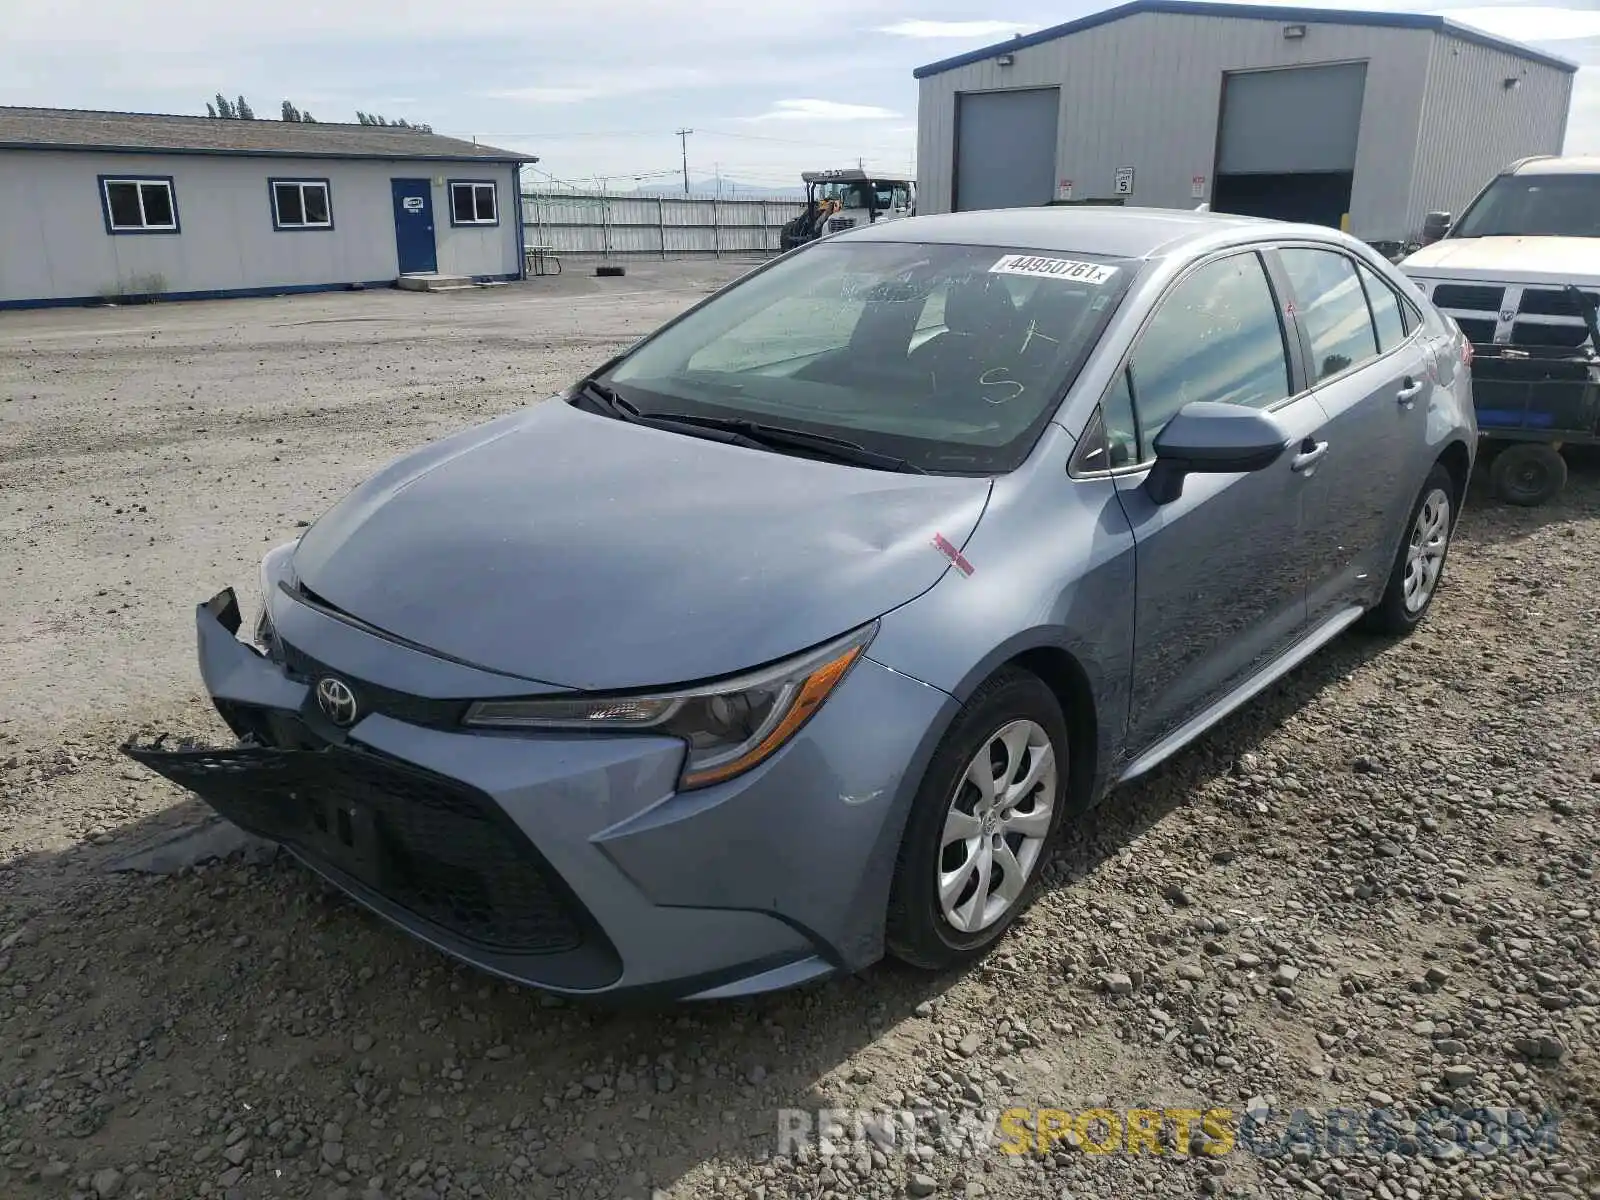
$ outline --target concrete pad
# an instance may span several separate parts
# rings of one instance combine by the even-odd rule
[[[476,286],[470,277],[435,273],[409,273],[401,275],[397,281],[398,287],[405,290],[424,291],[432,292],[450,290],[461,290]]]

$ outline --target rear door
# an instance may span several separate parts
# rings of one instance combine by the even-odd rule
[[[1398,546],[1395,539],[1415,497],[1414,464],[1418,446],[1424,445],[1431,367],[1428,348],[1416,329],[1408,328],[1401,299],[1377,273],[1336,247],[1286,244],[1275,255],[1294,304],[1295,322],[1316,399],[1326,413],[1327,454],[1307,482],[1305,524],[1308,610],[1313,625],[1352,605],[1369,606],[1380,596]]]
[[[1136,756],[1176,732],[1294,643],[1306,630],[1302,521],[1305,475],[1295,464],[1324,422],[1323,410],[1304,390],[1297,346],[1260,254],[1246,249],[1202,263],[1173,285],[1154,310],[1102,406],[1111,464],[1133,464],[1118,476],[1119,496],[1136,540],[1135,653],[1127,743]],[[1210,400],[1248,405],[1271,412],[1292,444],[1276,464],[1255,473],[1189,476],[1177,501],[1157,506],[1143,487],[1158,432],[1186,403]]]

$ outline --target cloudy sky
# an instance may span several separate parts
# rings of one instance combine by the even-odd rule
[[[1106,7],[1091,0],[932,0],[813,0],[775,4],[730,0],[481,0],[467,6],[430,0],[339,0],[307,5],[225,0],[53,0],[49,4],[10,5],[0,43],[0,104],[202,113],[206,96],[244,93],[260,115],[275,114],[285,96],[324,119],[353,120],[356,108],[429,122],[435,129],[537,154],[541,169],[562,180],[656,181],[679,169],[678,127],[694,129],[688,140],[691,173],[768,185],[792,183],[801,169],[866,162],[881,169],[912,169],[917,98],[913,67]],[[1600,152],[1600,8],[1594,0],[1484,6],[1480,0],[1328,0],[1327,7],[1431,10],[1586,64],[1579,80],[1567,150]]]

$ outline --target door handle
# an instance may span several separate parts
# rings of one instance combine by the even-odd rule
[[[1404,405],[1408,405],[1416,399],[1422,392],[1424,388],[1424,381],[1414,380],[1408,375],[1397,395],[1397,402]]]
[[[1329,449],[1329,444],[1325,442],[1313,442],[1308,438],[1302,445],[1301,451],[1291,461],[1291,469],[1296,472],[1303,472],[1308,470],[1325,457]]]

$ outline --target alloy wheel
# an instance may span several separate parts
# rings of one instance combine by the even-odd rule
[[[975,934],[1001,921],[1017,903],[1040,860],[1051,827],[1058,782],[1057,756],[1047,731],[1034,720],[1012,720],[984,741],[958,782],[946,816],[937,867],[937,896],[943,917],[957,932]]]
[[[1450,534],[1451,504],[1448,496],[1443,489],[1435,488],[1427,494],[1420,508],[1410,536],[1406,560],[1404,582],[1404,603],[1408,613],[1417,614],[1429,603],[1442,572]]]

